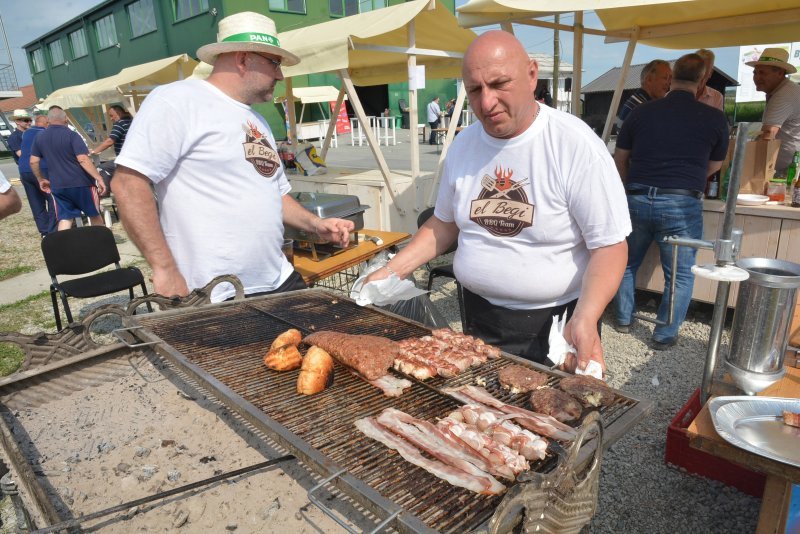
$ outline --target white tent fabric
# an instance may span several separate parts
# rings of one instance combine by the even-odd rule
[[[79,85],[60,89],[52,93],[36,107],[40,109],[46,109],[54,105],[58,105],[65,109],[80,107],[91,107],[120,101],[134,91],[144,94],[150,91],[153,87],[189,77],[198,63],[186,54],[179,55],[125,68],[115,75]]]
[[[294,101],[304,104],[330,102],[334,102],[338,99],[339,89],[333,86],[318,86],[314,87],[294,87],[292,91]],[[285,94],[274,98],[275,103],[285,102],[286,98]],[[344,99],[347,99],[347,95],[344,95]]]

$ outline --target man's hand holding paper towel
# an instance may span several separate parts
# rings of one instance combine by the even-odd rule
[[[582,326],[579,315],[575,315],[568,323],[566,311],[562,317],[554,316],[549,336],[549,348],[548,359],[564,371],[576,374],[586,374],[602,380],[605,370],[605,366],[600,338],[597,334],[597,323]]]

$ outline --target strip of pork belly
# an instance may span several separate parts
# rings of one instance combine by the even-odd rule
[[[530,467],[526,459],[515,450],[494,440],[488,435],[483,433],[474,426],[448,418],[444,418],[437,423],[438,427],[456,437],[472,448],[487,460],[491,466],[491,473],[511,480],[515,479],[517,475]]]
[[[477,493],[486,494],[500,494],[505,490],[505,486],[491,476],[474,476],[440,461],[426,458],[412,445],[376,422],[374,418],[364,418],[355,421],[356,427],[367,436],[398,452],[405,460],[417,466],[455,486],[462,487]]]
[[[512,414],[505,414],[496,410],[480,405],[471,404],[463,406],[448,415],[450,419],[472,425],[479,431],[490,436],[493,440],[514,450],[529,460],[535,460],[544,459],[547,447],[547,441],[540,436],[520,427],[507,419],[514,417]]]
[[[518,424],[538,434],[562,441],[573,441],[578,433],[574,429],[550,416],[533,412],[528,410],[504,403],[490,394],[484,388],[470,385],[466,385],[458,388],[446,388],[442,391],[465,403],[470,404],[478,403],[491,407],[513,416]]]
[[[436,368],[413,354],[404,349],[401,350],[394,360],[393,367],[397,370],[420,380],[424,380],[436,376],[437,372]]]
[[[377,417],[377,422],[423,451],[436,458],[471,475],[480,477],[485,475],[498,484],[500,484],[489,472],[491,467],[486,460],[478,455],[463,443],[444,433],[432,424],[415,418],[401,411],[391,408],[387,408]],[[492,491],[497,490],[493,486]]]
[[[412,382],[408,380],[396,377],[390,374],[387,374],[375,380],[369,381],[370,384],[382,390],[384,395],[388,397],[396,397],[402,395],[404,391],[412,386]]]

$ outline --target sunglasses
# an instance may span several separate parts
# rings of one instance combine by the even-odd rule
[[[15,119],[16,121],[21,122],[32,122],[32,119],[28,118],[23,118],[25,119]]]
[[[280,69],[282,64],[281,60],[268,57],[258,53],[254,52],[251,52],[254,54],[272,63],[276,69]]]

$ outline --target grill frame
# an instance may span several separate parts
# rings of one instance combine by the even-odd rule
[[[170,343],[155,333],[154,324],[183,319],[190,323],[192,318],[217,320],[228,311],[240,309],[253,310],[283,324],[282,329],[294,327],[306,332],[313,330],[307,322],[290,320],[265,310],[281,302],[299,299],[329,299],[332,307],[342,302],[355,307],[350,299],[331,294],[322,289],[313,289],[293,294],[272,295],[214,305],[168,311],[126,318],[126,325],[137,327],[135,336],[143,341],[157,343],[149,348],[172,363],[218,397],[227,407],[296,455],[310,468],[324,478],[343,472],[332,479],[331,484],[380,519],[395,515],[390,525],[401,532],[438,532],[419,517],[385,496],[348,470],[347,466],[340,464],[318,450],[277,420],[258,407]],[[385,398],[378,390],[362,381],[362,386],[374,390],[374,394],[381,401],[373,401],[374,416],[385,406],[393,406],[403,410],[403,400],[425,392],[433,394],[452,409],[461,404],[440,391],[441,387],[472,383],[475,373],[486,374],[489,369],[483,366],[478,369],[472,369],[452,379],[435,378],[424,382],[414,380],[413,390],[394,400]],[[603,419],[614,419],[607,423],[603,446],[606,447],[618,439],[650,411],[652,403],[614,391],[628,406],[620,413],[615,412],[617,403]],[[430,330],[400,317],[376,308],[362,308],[391,324],[412,330],[419,334],[426,333]],[[338,330],[350,333],[367,333],[401,339],[402,333],[385,328],[382,332],[343,320]],[[502,359],[494,362],[519,363],[549,374],[551,384],[566,374],[539,366],[521,358],[504,353]],[[584,467],[594,455],[597,445],[593,439],[582,447],[577,464]],[[492,392],[503,400],[520,406],[523,395],[500,394]],[[490,515],[478,518],[469,528],[478,528]],[[495,497],[488,507],[494,512],[502,497]],[[344,371],[337,362],[336,379],[340,380]],[[448,530],[463,530],[461,525]],[[552,461],[544,473],[556,464]],[[384,446],[373,442],[378,449]]]

